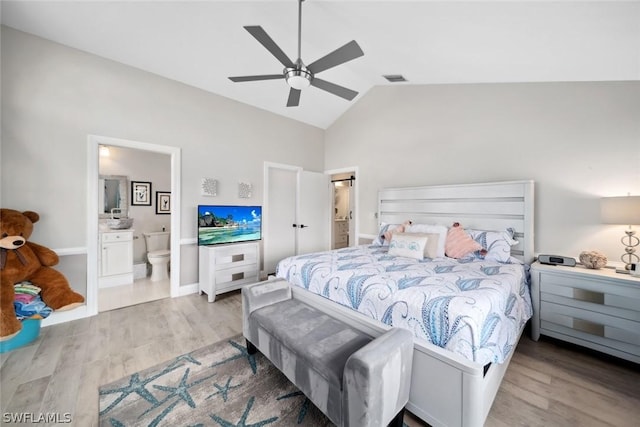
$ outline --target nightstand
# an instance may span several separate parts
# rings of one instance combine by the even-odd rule
[[[541,334],[583,346],[640,364],[640,278],[617,273],[612,269],[592,270],[581,266],[571,267],[544,265],[537,262],[531,265],[531,293],[534,312],[532,320],[532,337],[536,342]]]

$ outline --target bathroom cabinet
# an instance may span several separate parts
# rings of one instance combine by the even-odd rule
[[[133,230],[119,230],[117,231],[107,231],[100,233],[99,282],[99,287],[108,287],[129,284],[133,283]]]
[[[347,220],[334,220],[334,249],[338,249],[348,247],[349,243],[348,236],[349,238],[349,224]]]
[[[215,302],[216,295],[238,289],[244,285],[257,282],[259,278],[259,249],[258,242],[247,242],[216,246],[199,246],[199,294],[206,293],[208,298],[208,302]]]

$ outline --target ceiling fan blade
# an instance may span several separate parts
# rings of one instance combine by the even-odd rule
[[[265,31],[262,27],[258,26],[244,26],[245,29],[259,42],[275,57],[286,67],[293,67],[294,65],[292,61],[288,57]]]
[[[314,77],[311,82],[311,85],[343,98],[350,101],[355,98],[358,94],[358,92],[318,78]]]
[[[264,75],[246,76],[230,77],[228,78],[234,82],[260,81],[261,80],[283,79],[285,75],[281,74],[271,74],[269,75]]]
[[[349,61],[364,55],[364,53],[355,40],[352,41],[339,48],[319,59],[306,67],[315,74]]]
[[[298,90],[291,87],[287,103],[287,107],[294,107],[299,105],[300,96],[301,94],[301,90]]]

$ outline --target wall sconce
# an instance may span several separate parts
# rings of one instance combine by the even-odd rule
[[[625,232],[625,236],[621,237],[621,241],[625,247],[625,252],[620,258],[625,264],[624,270],[618,268],[615,272],[629,274],[632,263],[638,263],[640,259],[635,253],[637,247],[640,243],[640,239],[635,236],[635,231],[632,230],[632,225],[640,225],[640,196],[627,196],[625,197],[607,197],[601,199],[601,215],[603,223],[608,224],[628,225],[630,227]]]
[[[102,145],[100,145],[99,148],[99,153],[100,157],[109,157],[110,155],[110,151],[109,147]]]

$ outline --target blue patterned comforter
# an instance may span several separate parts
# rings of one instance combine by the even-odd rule
[[[519,332],[524,324],[532,315],[527,266],[517,262],[507,264],[482,260],[464,262],[448,258],[427,259],[420,261],[404,257],[388,256],[387,247],[373,246],[360,246],[343,249],[291,257],[282,260],[277,267],[277,276],[301,287],[365,314],[386,324],[411,330],[415,336],[481,364],[502,363],[517,343]]]

